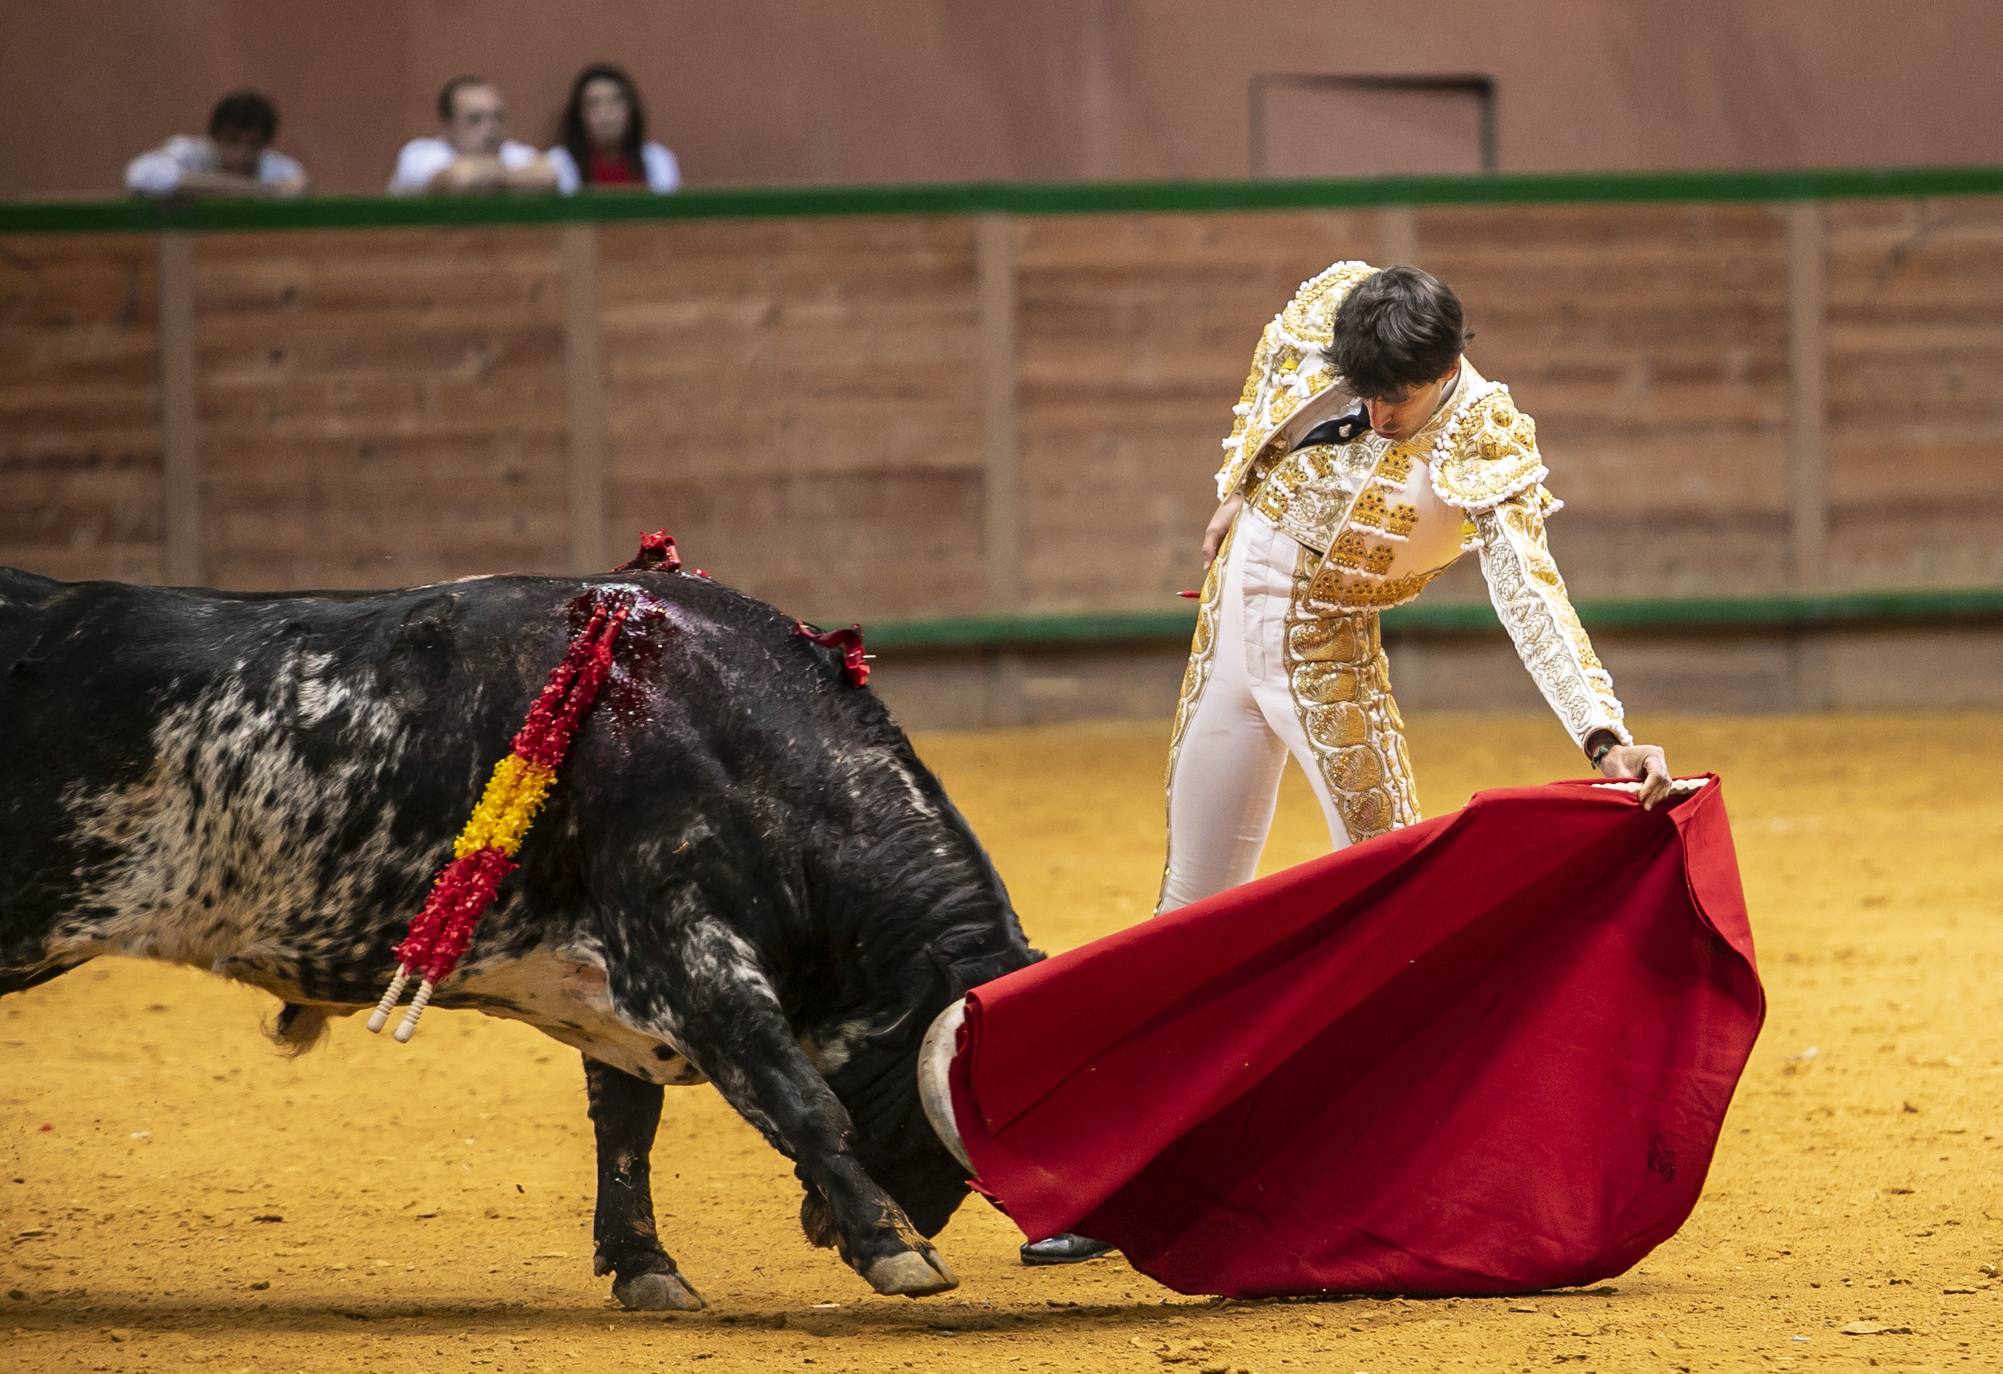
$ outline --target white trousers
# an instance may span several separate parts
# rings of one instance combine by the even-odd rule
[[[1216,618],[1207,680],[1178,740],[1169,773],[1169,851],[1158,911],[1174,910],[1252,878],[1275,812],[1281,776],[1289,753],[1299,762],[1322,809],[1334,850],[1351,842],[1310,742],[1291,690],[1286,638],[1300,545],[1249,510],[1236,522],[1215,593]]]

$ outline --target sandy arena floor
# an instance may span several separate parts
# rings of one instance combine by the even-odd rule
[[[664,1240],[712,1306],[696,1316],[625,1314],[590,1270],[592,1150],[576,1055],[522,1027],[466,1014],[436,1014],[409,1048],[343,1022],[314,1054],[286,1062],[256,1032],[272,1001],[187,969],[107,960],[0,1004],[0,1324],[0,1370],[496,1371],[649,1369],[1090,1371],[1724,1370],[1792,1367],[2003,1370],[2003,1018],[2002,717],[1651,720],[1679,769],[1724,774],[1772,1011],[1726,1129],[1707,1195],[1681,1235],[1608,1287],[1525,1299],[1234,1303],[1176,1297],[1112,1260],[1057,1272],[1020,1269],[1011,1225],[975,1201],[940,1239],[963,1286],[935,1300],[883,1299],[799,1234],[790,1170],[705,1087],[672,1091],[655,1156]],[[926,737],[918,742],[992,850],[1036,942],[1057,951],[1146,915],[1159,873],[1163,725],[1157,723]],[[1549,719],[1432,716],[1416,723],[1415,755],[1428,810],[1449,810],[1477,788],[1577,774],[1579,763]],[[1268,864],[1309,858],[1323,841],[1306,791],[1291,778]]]

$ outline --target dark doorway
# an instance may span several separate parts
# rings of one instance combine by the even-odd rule
[[[1495,83],[1490,76],[1326,76],[1262,72],[1250,82],[1250,170],[1253,177],[1294,178],[1351,177],[1409,174],[1471,174],[1497,171]]]

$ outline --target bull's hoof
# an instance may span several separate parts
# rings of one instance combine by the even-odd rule
[[[700,1311],[707,1305],[699,1294],[677,1273],[649,1272],[615,1280],[613,1287],[614,1298],[629,1311]]]
[[[864,1273],[864,1277],[879,1294],[900,1295],[916,1298],[948,1291],[958,1286],[958,1280],[942,1259],[913,1250],[890,1255],[872,1262]]]

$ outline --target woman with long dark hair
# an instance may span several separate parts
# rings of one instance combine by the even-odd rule
[[[559,192],[568,195],[583,189],[646,189],[659,194],[678,190],[681,178],[675,156],[662,144],[646,140],[644,111],[633,81],[620,66],[596,62],[580,71],[573,83],[562,115],[559,143],[548,151],[547,158],[557,174]]]

